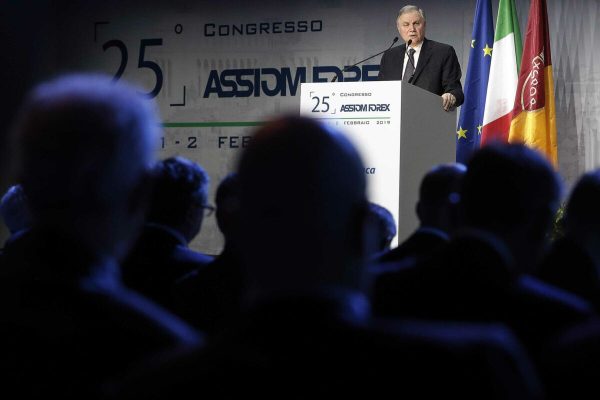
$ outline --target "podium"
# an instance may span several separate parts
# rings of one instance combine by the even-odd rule
[[[367,178],[369,200],[387,208],[393,214],[398,226],[398,234],[394,240],[393,246],[408,237],[419,225],[416,214],[419,186],[424,174],[437,164],[455,161],[455,141],[456,111],[446,112],[442,109],[440,97],[413,85],[398,81],[367,82],[305,83],[301,84],[300,114],[334,127],[346,135],[357,148],[362,157]]]

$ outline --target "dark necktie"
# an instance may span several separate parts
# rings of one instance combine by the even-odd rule
[[[403,75],[402,80],[406,82],[413,76],[415,70],[414,67],[414,55],[415,51],[413,48],[409,48],[407,52],[408,52],[408,61]]]

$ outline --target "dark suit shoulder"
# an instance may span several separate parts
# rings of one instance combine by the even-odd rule
[[[440,235],[428,232],[416,231],[407,239],[395,248],[380,255],[376,261],[379,262],[395,262],[400,261],[409,257],[422,257],[429,256],[449,241]]]
[[[453,50],[453,46],[443,43],[428,39],[423,44],[427,43],[427,45],[430,49],[435,50],[444,50],[448,51],[449,50]]]
[[[554,313],[558,309],[568,314],[583,317],[590,317],[593,313],[593,309],[589,303],[575,294],[544,282],[530,275],[522,275],[517,282],[517,288],[521,295],[527,297],[537,299],[538,304],[545,304],[553,306]]]
[[[198,252],[182,245],[175,247],[172,255],[174,263],[175,262],[190,264],[190,268],[186,268],[185,273],[189,272],[195,268],[193,267],[200,267],[205,266],[209,264],[214,261],[214,257]]]
[[[401,74],[402,76],[401,68],[405,51],[406,45],[400,45],[402,46],[395,47],[385,52],[382,57],[380,63],[380,68],[378,78],[380,80],[388,81],[395,80],[401,80]]]
[[[406,50],[406,46],[405,45],[401,45],[393,48],[389,50],[384,53],[384,57],[398,57],[403,56]]]

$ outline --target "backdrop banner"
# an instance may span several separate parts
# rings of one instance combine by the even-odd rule
[[[234,169],[238,154],[249,142],[252,131],[273,116],[283,113],[299,114],[301,82],[330,82],[336,75],[338,82],[372,81],[377,79],[380,56],[342,73],[342,69],[389,47],[398,34],[395,24],[398,9],[403,5],[393,1],[378,1],[377,6],[359,1],[309,1],[293,4],[265,0],[258,8],[255,2],[222,1],[126,2],[88,2],[64,6],[58,41],[60,70],[100,71],[139,84],[149,96],[157,101],[164,124],[164,133],[161,139],[160,159],[179,154],[195,161],[206,169],[211,178],[211,200],[219,180]],[[453,45],[462,60],[463,11],[441,2],[425,1],[420,4],[427,12],[427,36]],[[221,251],[222,239],[213,218],[206,219],[200,234],[192,244],[195,249],[211,254]]]

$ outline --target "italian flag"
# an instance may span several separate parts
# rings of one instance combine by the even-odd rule
[[[512,143],[519,142],[536,149],[545,154],[552,164],[557,168],[557,137],[554,86],[550,46],[546,0],[532,0],[530,5],[525,44],[521,65],[508,140]]]
[[[500,0],[495,33],[492,57],[484,113],[481,141],[481,145],[495,141],[508,142],[510,128],[519,74],[519,67],[521,63],[522,46],[521,35],[514,0]]]

